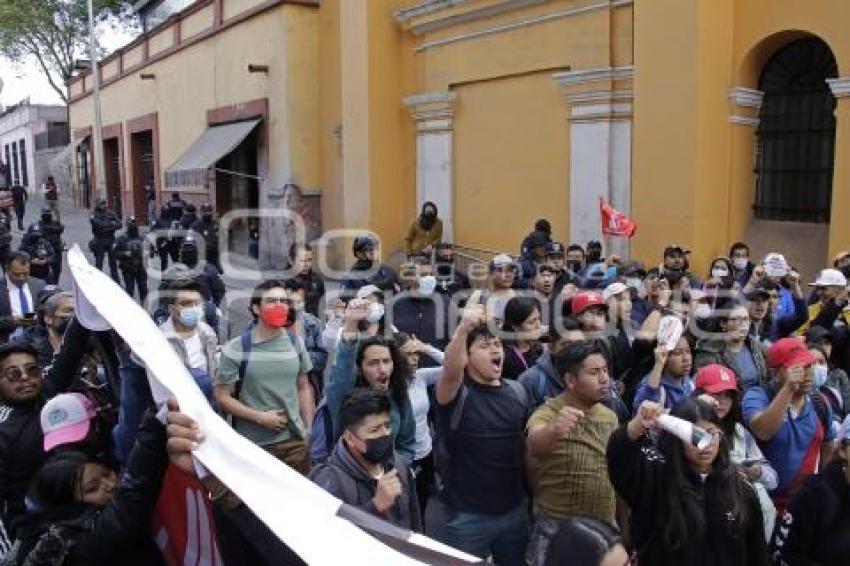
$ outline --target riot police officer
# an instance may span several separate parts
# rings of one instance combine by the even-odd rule
[[[48,240],[43,233],[40,224],[37,222],[31,224],[22,238],[19,250],[26,252],[30,257],[30,276],[47,281],[50,275],[51,266],[55,261],[54,257],[55,255],[53,248]]]
[[[62,266],[63,250],[64,246],[62,237],[65,227],[54,214],[50,206],[46,206],[42,209],[39,223],[44,236],[49,242],[53,248],[54,254],[54,260],[50,267],[50,277],[47,284],[57,285],[61,274]]]
[[[122,275],[126,291],[132,298],[137,287],[140,303],[144,303],[148,292],[147,283],[147,274],[145,269],[143,253],[144,249],[144,241],[140,234],[135,216],[130,216],[127,221],[125,232],[116,239],[114,250]]]
[[[103,266],[104,256],[108,257],[111,278],[120,284],[117,266],[113,249],[115,238],[114,234],[117,230],[121,229],[122,225],[115,212],[109,209],[106,198],[98,198],[93,212],[90,216],[90,220],[93,236],[89,246],[95,257],[95,266],[101,270]]]
[[[354,239],[352,249],[356,261],[341,284],[344,290],[354,291],[366,285],[375,285],[381,290],[387,292],[398,292],[402,289],[396,272],[388,265],[379,262],[379,243],[370,236],[361,236]]]
[[[205,203],[200,206],[201,217],[191,225],[191,229],[198,234],[199,238],[203,239],[205,246],[205,257],[206,261],[214,266],[220,274],[224,272],[220,263],[219,242],[219,222],[214,218],[212,205],[209,203]]]

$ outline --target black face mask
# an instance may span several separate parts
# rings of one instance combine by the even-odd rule
[[[846,265],[848,266],[841,267],[840,270],[845,276],[845,277],[850,278],[850,265]]]
[[[567,261],[565,265],[566,265],[567,269],[574,273],[577,273],[581,271],[583,267],[583,263],[580,261]]]
[[[213,215],[205,215],[207,214],[203,215],[202,216],[203,221],[207,222],[211,222],[213,217],[211,216]]]
[[[587,255],[587,259],[588,263],[596,263],[600,261],[601,259],[601,251],[595,250],[591,251],[588,251]]]
[[[45,214],[41,215],[41,220],[44,222],[51,222],[52,218],[52,215],[50,214]]]
[[[366,450],[362,455],[364,459],[373,464],[384,464],[392,459],[394,455],[394,449],[391,435],[379,437],[365,440],[366,446]]]
[[[71,317],[58,317],[58,323],[55,327],[56,332],[63,335],[66,331],[71,321]]]

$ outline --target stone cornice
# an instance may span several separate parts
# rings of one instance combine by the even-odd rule
[[[736,115],[729,115],[729,122],[732,124],[747,126],[752,127],[756,127],[760,124],[760,119],[756,117],[751,117]]]
[[[568,87],[604,81],[609,81],[628,80],[633,78],[634,72],[634,65],[613,67],[590,69],[561,72],[553,74],[552,77],[561,87]]]
[[[764,92],[757,90],[744,87],[734,87],[729,90],[728,98],[734,105],[744,107],[759,109],[761,106],[764,95]]]
[[[479,6],[470,5],[466,11],[462,10],[464,4],[473,4],[476,0],[433,0],[428,2],[421,3],[394,13],[396,21],[405,26],[415,35],[421,35],[429,32],[447,28],[457,25],[492,17],[531,5],[543,3],[548,0],[491,0],[487,2],[478,1]],[[440,11],[450,11],[449,14],[439,15]]]
[[[452,126],[452,120],[454,112],[454,106],[457,99],[457,93],[450,91],[437,91],[407,96],[402,102],[409,111],[411,116],[417,122],[417,130],[421,132],[432,132],[450,130]]]
[[[834,96],[838,98],[850,97],[850,77],[839,77],[834,79],[826,79],[827,82]]]

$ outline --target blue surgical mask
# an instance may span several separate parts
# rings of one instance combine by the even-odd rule
[[[193,328],[197,325],[204,313],[202,307],[199,306],[195,307],[189,307],[180,309],[179,314],[179,321],[185,326]]]
[[[828,368],[826,364],[816,364],[814,367],[814,373],[813,384],[814,388],[819,389],[826,383],[828,375]]]
[[[368,323],[372,324],[376,324],[384,317],[385,311],[385,306],[381,303],[373,303],[370,305],[369,312],[367,318]]]
[[[419,278],[418,285],[418,289],[419,293],[425,296],[430,296],[434,291],[436,289],[437,283],[436,277],[430,275]]]

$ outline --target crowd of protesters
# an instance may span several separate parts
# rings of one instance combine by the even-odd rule
[[[161,285],[151,316],[209,403],[240,434],[344,502],[397,527],[425,533],[469,554],[502,565],[679,565],[846,564],[850,553],[850,306],[850,252],[806,282],[779,251],[753,258],[747,245],[738,241],[703,274],[691,271],[688,250],[671,243],[652,264],[605,256],[600,242],[558,243],[545,219],[520,243],[520,254],[496,253],[486,263],[486,278],[462,268],[452,245],[444,242],[436,205],[427,202],[408,232],[400,265],[383,264],[380,243],[367,235],[353,239],[354,262],[337,284],[313,270],[313,248],[300,242],[288,249],[290,278],[260,281],[249,294],[250,323],[224,340],[217,308],[225,294],[218,257],[219,230],[210,205],[197,209],[174,194],[154,223],[150,255],[133,217],[124,223],[100,201],[91,217],[93,256],[144,305],[150,256],[159,254]],[[146,367],[114,331],[86,328],[75,315],[74,293],[56,286],[62,255],[61,238],[57,257],[11,251],[5,255],[0,314],[0,566],[103,564],[303,564],[223,481],[192,464],[191,453],[204,434],[175,404],[155,407]],[[690,424],[706,442],[689,442],[662,423],[670,416]],[[28,236],[49,247],[51,211]]]

